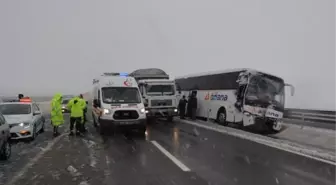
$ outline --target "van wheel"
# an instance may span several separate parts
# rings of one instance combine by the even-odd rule
[[[168,122],[173,122],[173,116],[168,116],[167,119]]]
[[[98,125],[93,115],[92,116],[93,120],[93,124],[96,129],[98,126]]]
[[[9,142],[7,141],[9,140],[5,141],[2,147],[1,146],[0,155],[0,159],[3,160],[8,160],[10,158],[11,154],[11,146]]]
[[[221,125],[227,126],[228,124],[228,122],[226,120],[226,112],[224,108],[220,108],[217,114],[217,117],[216,122],[220,124]]]

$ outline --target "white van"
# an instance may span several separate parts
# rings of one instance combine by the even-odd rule
[[[100,77],[93,80],[93,92],[92,90],[93,102],[92,114],[94,125],[95,127],[99,127],[99,130],[102,135],[106,131],[114,131],[117,127],[121,127],[129,129],[136,129],[142,132],[146,132],[146,116],[145,109],[140,93],[137,83],[133,77],[129,77],[127,74],[117,73],[105,73]]]

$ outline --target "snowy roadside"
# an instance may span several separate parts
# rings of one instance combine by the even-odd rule
[[[325,162],[331,164],[336,165],[335,160],[336,162],[335,151],[326,150],[319,148],[311,146],[300,144],[296,142],[292,142],[287,140],[277,139],[240,130],[233,128],[229,127],[225,127],[214,123],[197,120],[197,121],[184,120],[176,119],[181,122],[214,131],[240,138],[245,139],[259,143],[265,145],[303,156]]]

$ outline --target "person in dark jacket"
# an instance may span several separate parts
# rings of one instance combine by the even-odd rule
[[[18,100],[22,99],[24,96],[23,94],[18,94]]]
[[[191,118],[192,120],[196,120],[196,116],[197,104],[197,100],[196,93],[192,93],[190,104],[191,104]]]
[[[192,107],[191,106],[191,95],[189,95],[188,98],[187,103],[188,101],[187,106],[187,112],[186,117],[190,117],[191,118]]]
[[[182,98],[179,102],[179,105],[178,105],[180,117],[181,119],[185,119],[185,111],[186,105],[188,101],[185,99],[185,95],[184,94]]]

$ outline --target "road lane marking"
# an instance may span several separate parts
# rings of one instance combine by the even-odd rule
[[[23,177],[26,172],[48,151],[51,150],[54,145],[62,138],[67,134],[65,133],[55,138],[42,150],[32,159],[12,178],[8,183],[5,184],[9,185],[13,185],[14,184]]]
[[[251,133],[245,132],[243,133],[233,132],[223,129],[228,127],[221,128],[217,128],[213,126],[204,125],[196,122],[194,122],[187,120],[178,120],[183,123],[192,125],[203,128],[209,130],[229,135],[243,139],[245,139],[251,141],[271,147],[284,151],[298,155],[305,157],[322,162],[336,166],[336,162],[334,161],[328,160],[313,156],[313,154],[311,155],[303,153],[302,154],[303,149],[306,149],[303,147],[293,146],[288,143],[281,143],[270,140],[267,140],[261,137],[262,136],[258,137],[252,135]],[[286,144],[288,148],[283,147],[282,145]],[[279,146],[276,145],[281,145]]]
[[[156,147],[173,162],[178,166],[181,170],[186,172],[191,171],[190,169],[175,157],[171,154],[165,149],[157,142],[153,140],[153,141],[150,142]]]

